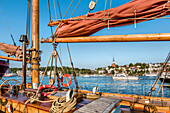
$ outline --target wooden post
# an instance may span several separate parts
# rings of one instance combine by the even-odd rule
[[[27,72],[26,67],[27,63],[26,62],[26,45],[28,42],[27,36],[25,35],[21,35],[21,36],[19,41],[23,43],[22,48],[23,48],[22,52],[23,50],[23,54],[22,67],[22,82],[23,88],[25,91],[26,85],[26,70]]]
[[[27,66],[26,61],[26,42],[24,40],[23,45],[23,58],[22,69],[23,67],[22,72],[22,81],[23,89],[27,88],[26,87],[26,64]]]
[[[127,35],[116,35],[100,36],[93,36],[71,37],[55,38],[55,42],[58,43],[84,43],[89,42],[87,43],[94,42],[134,42],[151,41],[170,41],[170,33],[159,33],[155,34],[143,34]],[[54,41],[51,39],[47,39],[43,40],[42,38],[41,43],[51,43]]]
[[[39,84],[39,0],[32,0],[32,47],[34,50],[32,53],[32,81],[33,89],[37,89]]]

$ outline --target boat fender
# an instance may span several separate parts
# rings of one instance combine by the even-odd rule
[[[66,102],[68,102],[72,97],[73,99],[74,93],[74,91],[72,90],[68,90],[68,92],[66,94]]]
[[[55,90],[53,92],[45,93],[41,92],[42,97],[43,96],[46,96],[52,94],[54,94],[57,90],[58,92],[58,88],[54,86],[48,85],[44,85],[40,86],[38,90],[41,91],[42,89],[53,88]]]
[[[65,87],[69,87],[71,85],[72,81],[72,79],[70,75],[68,74],[64,74],[61,78],[61,84]],[[68,77],[69,78],[69,82],[66,84],[65,85],[63,81],[64,77]]]
[[[93,88],[92,93],[95,94],[96,94],[97,90],[98,90],[98,86],[97,86]]]
[[[8,104],[7,109],[9,113],[13,113],[13,108],[11,104]]]

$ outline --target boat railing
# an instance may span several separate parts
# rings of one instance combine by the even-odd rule
[[[81,89],[86,90],[91,90],[94,86],[98,86],[98,91],[101,92],[119,93],[124,94],[134,94],[139,95],[148,96],[148,92],[149,92],[152,85],[153,84],[118,84],[102,83],[96,83],[84,82],[80,85],[81,87]],[[153,94],[153,96],[157,96],[158,95],[160,97],[170,97],[170,95],[167,95],[166,91],[165,93],[164,91],[164,87],[162,87],[160,93],[158,94],[157,95],[158,91],[159,90],[155,90]],[[161,86],[159,85],[156,86],[159,87]],[[158,89],[160,88],[156,88]]]

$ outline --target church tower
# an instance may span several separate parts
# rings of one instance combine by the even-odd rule
[[[115,67],[116,66],[115,61],[113,56],[113,60],[112,67]]]

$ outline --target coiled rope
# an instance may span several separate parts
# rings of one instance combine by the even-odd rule
[[[70,100],[66,102],[66,96],[62,96],[64,97],[59,98],[55,101],[52,103],[52,106],[50,110],[50,113],[58,113],[69,112],[71,110],[75,110],[76,108],[77,100],[78,99],[74,97],[70,99]]]
[[[70,99],[70,100],[66,102],[66,96],[65,96],[58,98],[58,99],[46,101],[42,101],[38,99],[33,98],[35,97],[30,97],[30,99],[25,102],[24,106],[23,113],[26,113],[26,105],[30,102],[34,102],[37,101],[35,102],[48,103],[53,102],[52,105],[52,107],[50,109],[50,113],[60,113],[67,112],[71,110],[75,110],[76,108],[77,100],[78,99],[74,97]]]

